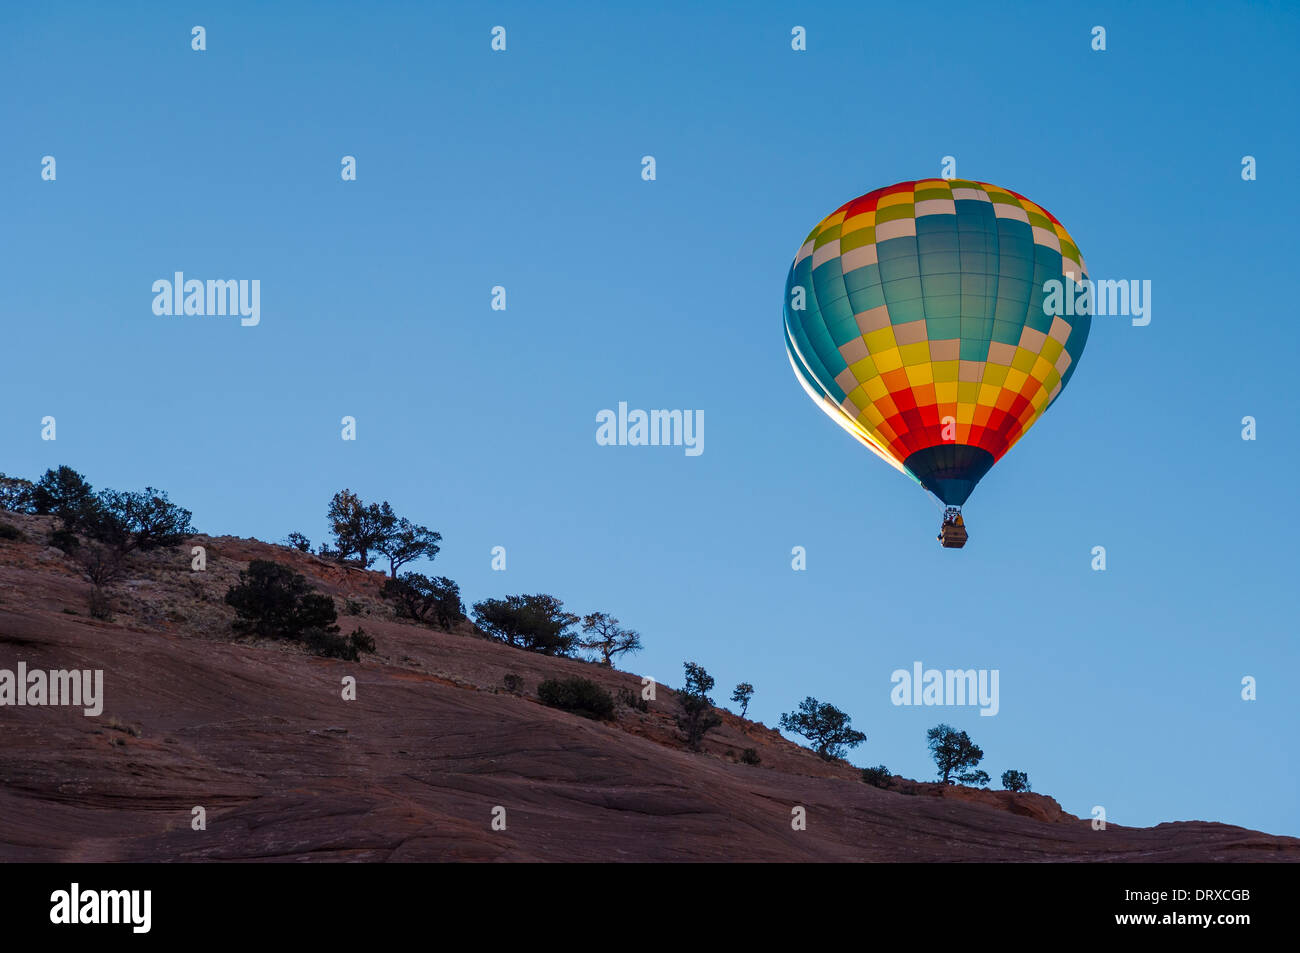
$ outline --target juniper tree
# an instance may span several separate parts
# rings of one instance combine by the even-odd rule
[[[487,599],[475,604],[473,608],[475,624],[492,638],[510,645],[547,655],[557,656],[570,655],[578,638],[570,628],[580,620],[578,616],[564,611],[562,600],[546,594],[530,595],[512,595],[502,599]]]
[[[304,576],[281,564],[266,560],[252,560],[245,571],[239,572],[239,584],[230,587],[224,601],[234,609],[237,617],[232,626],[236,632],[296,640],[313,631],[333,634],[338,632],[336,608],[331,597],[315,591]]]
[[[737,685],[731,696],[731,701],[741,705],[740,717],[745,718],[747,711],[747,707],[755,691],[753,685],[747,682],[742,682]]]
[[[381,594],[397,603],[399,614],[421,621],[435,621],[443,630],[450,631],[453,625],[466,617],[458,585],[447,577],[427,577],[421,574],[407,572],[397,579],[387,579]]]
[[[677,716],[677,723],[690,749],[698,751],[706,732],[722,724],[722,719],[713,708],[714,704],[708,693],[715,686],[715,679],[701,666],[693,662],[685,662],[685,686],[676,693],[683,712]]]
[[[80,530],[87,512],[95,505],[93,488],[81,474],[66,465],[53,469],[48,469],[31,489],[28,498],[34,513],[55,516],[66,530]]]
[[[826,760],[842,757],[846,749],[856,747],[866,740],[865,734],[852,728],[850,716],[829,703],[820,703],[814,697],[808,696],[800,705],[796,712],[780,715],[779,728],[804,736],[812,745],[819,756]]]
[[[987,773],[975,769],[984,756],[982,750],[973,743],[965,731],[959,731],[946,724],[941,724],[927,731],[928,746],[938,768],[941,782],[948,784],[960,782],[966,784],[987,784],[989,779]]]
[[[375,518],[376,524],[381,530],[375,549],[389,559],[390,567],[390,577],[396,580],[398,569],[416,559],[425,558],[432,561],[440,550],[441,534],[402,517],[390,520],[389,504],[384,502]]]
[[[28,514],[36,512],[31,497],[36,486],[29,481],[21,478],[7,476],[0,472],[0,510]]]
[[[604,612],[594,612],[585,616],[582,621],[582,630],[587,636],[578,640],[577,647],[600,655],[602,664],[607,667],[612,667],[613,657],[621,654],[641,651],[643,647],[639,633],[634,630],[621,627],[618,619]]]
[[[397,515],[388,502],[365,504],[358,495],[345,488],[334,495],[326,512],[335,546],[322,548],[322,554],[343,561],[353,560],[368,569],[379,555],[388,558],[390,578],[396,579],[401,567],[419,558],[433,559],[440,550],[441,534]]]
[[[1004,789],[1015,792],[1026,792],[1031,790],[1028,774],[1018,770],[1010,769],[1001,774],[1001,782]]]

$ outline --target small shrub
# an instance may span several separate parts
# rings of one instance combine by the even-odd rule
[[[580,677],[574,677],[560,680],[548,679],[538,685],[538,697],[544,704],[589,718],[598,720],[612,717],[614,713],[614,700],[610,693],[594,682]]]
[[[506,690],[511,693],[517,695],[521,693],[523,689],[523,680],[521,676],[513,673],[508,673],[503,678],[503,684]]]
[[[458,585],[447,577],[430,578],[420,574],[407,572],[401,578],[391,578],[386,581],[381,593],[383,597],[394,601],[396,613],[399,617],[411,618],[423,622],[435,622],[446,632],[465,618],[464,608]]]
[[[52,532],[49,539],[49,543],[71,557],[80,549],[80,540],[74,531],[64,528],[59,528]]]
[[[92,618],[102,621],[112,621],[112,606],[110,596],[101,588],[95,585],[92,589],[89,601],[89,613]]]
[[[374,655],[374,636],[368,636],[363,628],[355,628],[347,638],[358,653],[364,653],[368,655]]]
[[[359,628],[346,637],[324,629],[311,629],[303,634],[302,640],[309,650],[317,656],[355,662],[360,660],[361,653],[373,653],[375,649],[375,640]]]
[[[120,579],[126,571],[126,566],[118,550],[98,542],[91,542],[77,550],[76,559],[79,563],[84,574],[96,589],[105,589]]]
[[[743,750],[739,760],[743,764],[755,766],[759,765],[761,760],[756,748],[747,748]]]
[[[866,783],[879,788],[889,788],[892,783],[892,776],[888,768],[882,764],[877,766],[862,769],[862,780]]]
[[[7,523],[0,522],[0,540],[12,540],[19,541],[25,539],[25,534],[17,527]]]
[[[355,615],[368,614],[366,609],[360,602],[348,599],[345,603],[345,613],[349,615]]]
[[[376,644],[374,638],[365,633],[363,629],[357,628],[348,637],[350,642],[357,651],[359,653],[373,654],[376,650]]]
[[[238,585],[230,587],[225,598],[226,603],[235,609],[237,617],[233,625],[236,632],[288,639],[297,639],[312,631],[338,634],[337,615],[332,598],[314,591],[305,577],[280,564],[264,560],[252,560],[247,571],[240,571]]]
[[[357,661],[357,656],[347,639],[337,632],[330,632],[323,629],[311,629],[301,634],[301,641],[312,654],[326,658],[336,658],[349,661]]]
[[[304,534],[297,532],[291,532],[287,537],[285,543],[290,547],[300,552],[307,553],[311,553],[311,542]]]
[[[136,738],[141,738],[143,733],[141,726],[131,725],[123,722],[115,716],[107,721],[106,726],[108,729],[118,731]]]
[[[624,686],[619,689],[617,697],[620,703],[629,708],[643,712],[647,712],[649,708],[648,701],[628,687]]]

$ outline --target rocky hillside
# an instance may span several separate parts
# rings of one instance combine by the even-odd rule
[[[896,780],[891,791],[867,786],[851,765],[824,762],[771,729],[726,713],[700,754],[686,750],[675,727],[675,693],[662,686],[646,711],[619,703],[615,721],[595,722],[541,705],[535,691],[542,679],[578,675],[640,695],[640,678],[583,662],[543,657],[486,640],[467,623],[451,633],[397,619],[378,594],[384,577],[253,540],[198,536],[181,548],[137,557],[128,576],[113,589],[110,621],[88,614],[90,586],[74,562],[49,544],[49,518],[0,513],[22,536],[0,540],[0,669],[103,669],[105,702],[98,718],[57,707],[0,707],[0,860],[837,860],[841,861],[1102,860],[1300,860],[1300,841],[1203,821],[1095,831],[1047,797]],[[252,558],[286,562],[336,599],[344,634],[361,625],[378,649],[357,663],[317,658],[290,644],[236,637],[223,595]],[[206,547],[207,571],[190,570],[190,545]],[[791,829],[796,806],[806,809],[807,830]],[[356,679],[356,700],[342,699],[344,677]],[[206,831],[191,827],[195,807],[206,811]],[[745,748],[758,752],[758,766],[739,762]],[[520,677],[518,693],[505,689],[507,674]]]

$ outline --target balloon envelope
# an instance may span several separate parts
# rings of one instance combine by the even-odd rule
[[[1052,214],[1017,193],[982,182],[927,178],[876,190],[846,203],[816,226],[799,249],[788,275],[784,315],[787,350],[795,373],[811,397],[836,421],[872,451],[951,506],[964,504],[977,483],[1057,398],[1075,371],[1090,329],[1089,314],[1044,313],[1047,282],[1087,281],[1086,268],[1076,244]]]

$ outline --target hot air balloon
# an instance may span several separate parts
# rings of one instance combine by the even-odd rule
[[[791,364],[803,388],[828,415],[876,455],[932,493],[945,507],[939,538],[946,548],[961,548],[968,538],[962,508],[977,484],[1058,397],[1076,369],[1090,329],[1091,315],[1045,313],[1051,281],[1066,289],[1087,281],[1086,267],[1076,244],[1053,214],[1011,190],[976,181],[929,179],[899,183],[852,199],[820,222],[801,245],[788,274],[784,312],[785,339]]]

